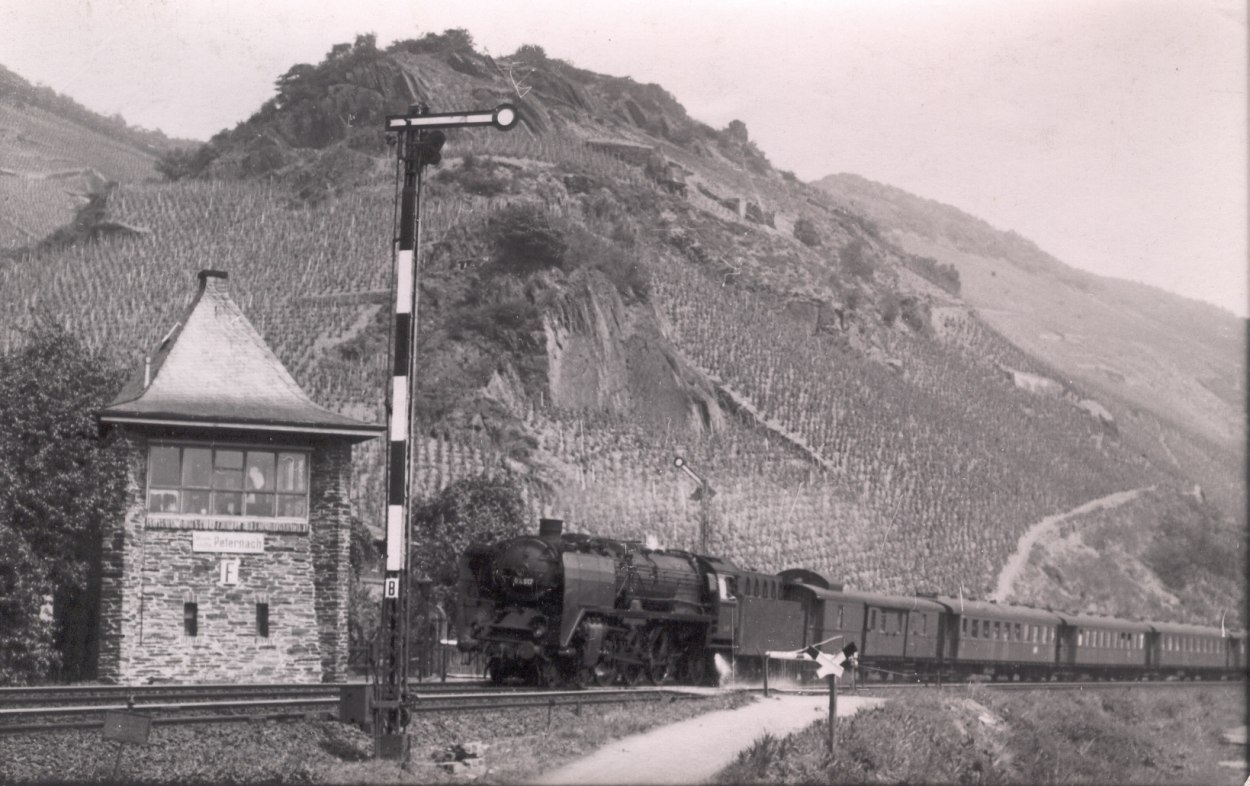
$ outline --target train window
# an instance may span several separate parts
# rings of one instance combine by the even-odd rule
[[[979,620],[973,619],[971,622],[971,638],[979,638]]]
[[[1002,640],[1002,633],[1000,623],[999,621],[993,621],[993,634],[992,638],[995,640]]]
[[[927,614],[920,614],[921,623],[920,636],[927,636]]]
[[[967,617],[963,617],[961,620],[961,635],[967,637],[969,630],[969,621]]]
[[[889,611],[882,610],[879,618],[880,620],[880,633],[886,633],[890,627],[888,623],[893,620],[893,616]]]
[[[839,604],[838,611],[838,616],[837,625],[839,629],[844,629],[844,607]]]
[[[1013,631],[1014,635],[1013,637],[1015,641],[1022,641],[1021,628],[1021,623],[1016,622],[1018,623],[1014,623],[1014,627]]]
[[[869,609],[869,620],[867,628],[870,631],[874,630],[876,626],[876,609]]]
[[[1077,645],[1080,646],[1085,646],[1085,630],[1078,630]]]

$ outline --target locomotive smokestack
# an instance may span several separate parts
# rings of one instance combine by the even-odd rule
[[[546,538],[558,538],[562,533],[562,527],[563,523],[561,519],[547,518],[540,518],[539,537]]]

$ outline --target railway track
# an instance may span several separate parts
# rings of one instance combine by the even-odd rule
[[[901,682],[860,684],[854,689],[839,686],[839,694],[847,696],[869,696],[921,689],[966,690],[974,686],[990,690],[1027,691],[1107,690],[1125,688],[1173,688],[1177,689],[1236,685],[1245,687],[1240,681],[1161,680],[1157,681],[1089,681],[1067,682],[1030,682],[950,681],[939,684],[935,683]],[[824,685],[798,686],[790,684],[769,687],[769,691],[796,694],[822,694],[828,691]],[[754,685],[747,689],[754,692],[763,692],[763,686]]]
[[[171,724],[337,718],[342,684],[254,684],[250,685],[75,686],[0,689],[0,734],[102,727],[107,712],[126,711],[151,715],[154,724]],[[668,701],[697,698],[700,694],[675,688],[647,688],[567,690],[541,690],[517,687],[497,687],[484,683],[416,683],[407,709],[414,714],[530,708],[548,708],[629,702]]]

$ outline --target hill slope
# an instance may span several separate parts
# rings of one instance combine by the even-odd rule
[[[378,50],[368,36],[335,48],[320,65],[295,65],[257,115],[185,159],[180,182],[122,184],[107,201],[109,219],[150,229],[147,235],[100,238],[9,265],[0,302],[0,325],[17,326],[33,308],[49,308],[95,345],[110,346],[130,364],[168,328],[200,267],[226,268],[241,305],[295,376],[321,404],[365,418],[381,419],[386,377],[393,163],[379,131],[383,115],[424,99],[435,111],[515,101],[523,124],[508,135],[480,130],[449,135],[441,166],[428,172],[423,223],[417,482],[426,493],[467,473],[508,473],[523,481],[533,508],[566,516],[574,528],[636,539],[649,532],[670,546],[693,546],[702,506],[671,460],[683,454],[717,489],[708,506],[714,552],[766,570],[802,564],[878,590],[988,591],[1025,528],[1048,516],[1124,490],[1153,486],[1163,500],[1177,500],[1222,468],[1220,450],[1147,409],[1112,417],[1100,393],[1004,338],[959,294],[962,271],[909,252],[872,216],[773,169],[740,122],[718,131],[691,119],[662,88],[576,69],[530,46],[498,61],[475,52],[465,34],[452,31]],[[356,504],[372,524],[380,521],[380,451],[373,445],[359,452]],[[1232,515],[1198,503],[1170,506],[1169,514],[1232,532]],[[1169,462],[1141,449],[1159,436],[1208,462]],[[1240,592],[1235,575],[1212,580],[1230,599]],[[0,345],[20,340],[10,329]]]
[[[76,211],[89,204],[92,196],[103,194],[109,183],[134,182],[156,177],[157,156],[174,144],[157,132],[144,132],[129,128],[122,120],[105,118],[46,88],[36,87],[0,65],[0,251],[34,245],[73,219]]]

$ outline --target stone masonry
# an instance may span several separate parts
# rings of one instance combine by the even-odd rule
[[[200,682],[341,681],[346,677],[348,552],[350,541],[350,512],[346,498],[351,446],[334,442],[317,446],[310,462],[310,525],[305,532],[264,532],[264,554],[193,553],[191,529],[150,528],[145,504],[147,441],[141,434],[132,434],[131,484],[132,502],[128,514],[105,535],[101,611],[100,679],[113,683],[140,684],[159,681]],[[238,585],[224,586],[219,583],[219,563],[224,558],[240,560]],[[184,603],[197,604],[199,628],[195,636],[184,635]],[[256,603],[268,603],[269,637],[261,638],[256,632]]]

